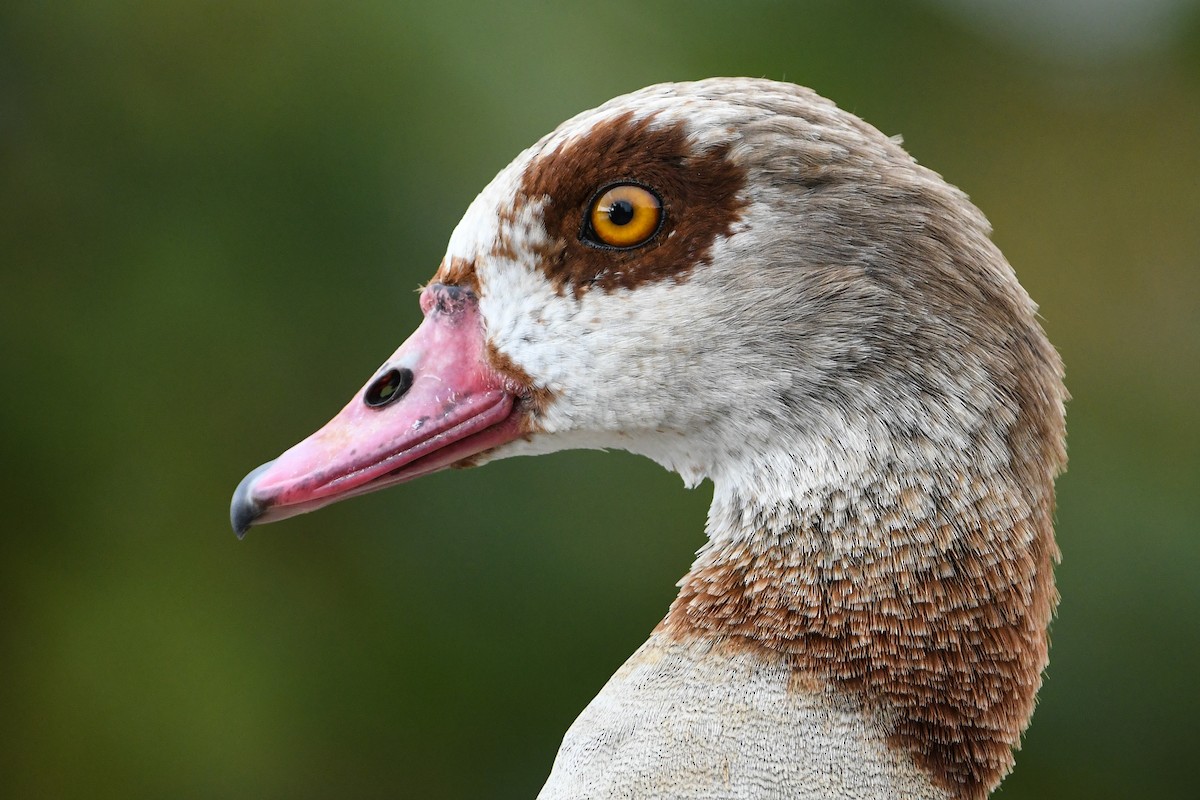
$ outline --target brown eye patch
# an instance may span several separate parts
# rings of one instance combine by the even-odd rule
[[[590,131],[533,160],[524,174],[515,207],[544,198],[543,219],[550,242],[538,253],[539,267],[561,292],[569,288],[577,296],[594,287],[609,291],[665,280],[684,281],[695,268],[708,262],[711,246],[718,236],[729,236],[746,203],[740,194],[745,184],[745,171],[728,159],[728,145],[699,150],[689,142],[684,122],[655,126],[655,116],[635,120],[631,111],[595,125]],[[652,189],[661,206],[661,221],[637,244],[609,244],[601,238],[590,215],[600,190],[621,185]],[[606,247],[599,247],[580,236],[590,229]]]

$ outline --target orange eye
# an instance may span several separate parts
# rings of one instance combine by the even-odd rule
[[[631,248],[645,243],[658,231],[663,215],[661,202],[655,194],[647,189],[635,184],[619,184],[602,191],[593,203],[589,212],[590,231],[596,244],[617,248]]]

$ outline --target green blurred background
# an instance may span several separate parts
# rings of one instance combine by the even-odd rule
[[[569,115],[649,83],[721,74],[767,76],[808,84],[893,135],[982,206],[1068,364],[1071,471],[1059,482],[1062,602],[1040,707],[1002,798],[1196,797],[1200,569],[1200,5],[1179,0],[928,0],[924,2],[404,4],[178,0],[6,3],[0,11],[0,318],[4,532],[0,542],[0,796],[15,798],[533,798],[568,724],[663,614],[701,539],[710,488],[686,493],[676,477],[624,453],[569,453],[437,476],[260,530],[238,543],[227,526],[227,499],[242,474],[314,430],[343,404],[420,319],[413,290],[434,271],[452,227],[475,193],[516,153]]]

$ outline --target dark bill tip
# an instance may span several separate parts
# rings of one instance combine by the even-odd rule
[[[247,474],[238,485],[232,497],[230,509],[230,517],[232,528],[240,540],[252,525],[264,512],[267,508],[253,499],[252,491],[253,485],[258,477],[275,462],[271,461],[264,464]]]

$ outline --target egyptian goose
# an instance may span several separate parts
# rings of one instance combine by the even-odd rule
[[[331,423],[241,481],[231,505],[236,532],[454,466],[570,448],[621,448],[650,457],[694,486],[708,477],[715,488],[703,546],[665,618],[567,731],[541,799],[985,798],[1009,770],[1047,664],[1047,627],[1054,609],[1053,480],[1065,465],[1063,369],[1011,267],[989,238],[989,224],[964,194],[913,161],[898,142],[805,88],[765,80],[714,79],[648,87],[576,116],[517,157],[476,197],[450,238],[447,255],[419,300],[426,319]]]

